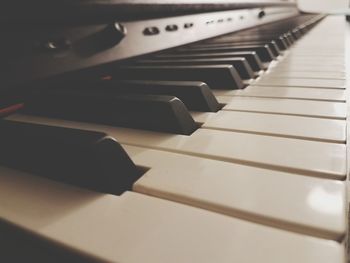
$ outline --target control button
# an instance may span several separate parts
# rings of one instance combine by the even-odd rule
[[[266,15],[265,11],[263,10],[261,10],[258,14],[258,18],[261,19]]]
[[[160,30],[156,27],[148,27],[143,30],[143,34],[148,36],[152,35],[156,35],[160,33]]]
[[[193,27],[194,24],[192,23],[185,23],[184,26],[184,28],[188,29],[189,28]]]
[[[64,38],[55,38],[57,39],[53,39],[46,41],[43,45],[44,49],[48,50],[49,51],[61,51],[69,49],[71,47],[71,43],[68,39]]]
[[[224,19],[218,19],[217,22],[219,23],[223,23],[224,21]]]
[[[165,29],[167,30],[165,31],[174,32],[172,31],[177,31],[178,30],[178,26],[174,24],[170,25],[167,25]]]

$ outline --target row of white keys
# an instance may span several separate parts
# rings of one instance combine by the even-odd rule
[[[300,116],[283,115],[275,114],[264,114],[252,112],[236,111],[221,111],[214,113],[210,112],[190,112],[195,121],[202,124],[202,128],[231,131],[234,131],[274,136],[292,138],[339,143],[345,143],[346,139],[346,122],[342,120],[319,118],[312,118]]]
[[[345,68],[345,63],[344,58],[340,57],[325,57],[319,58],[320,55],[316,56],[310,56],[306,58],[304,56],[296,57],[295,54],[288,53],[283,59],[271,67],[265,72],[264,77],[268,77],[274,73],[275,73],[276,77],[290,77],[299,78],[336,79],[345,79],[346,75]]]
[[[280,59],[281,63],[297,63],[298,65],[303,63],[308,64],[314,65],[316,63],[329,63],[333,65],[344,65],[343,58],[344,53],[340,54],[341,55],[333,54],[329,54],[327,57],[323,54],[318,53],[318,54],[311,55],[309,51],[307,56],[303,54],[302,55],[298,54],[299,50],[303,50],[305,48],[303,47],[299,48],[297,51],[298,47],[295,47],[282,58],[284,59]],[[324,50],[319,50],[323,53],[324,53]]]
[[[345,89],[346,87],[346,81],[341,79],[323,79],[301,78],[271,78],[271,76],[267,77],[266,77],[259,79],[258,79],[253,83],[252,84],[256,86],[284,86],[305,87],[333,89]],[[306,72],[307,68],[305,68]]]
[[[220,102],[227,104],[222,111],[207,120],[202,127],[214,129],[230,130],[251,133],[300,138],[310,140],[321,139],[327,141],[326,137],[335,135],[339,131],[341,140],[329,140],[336,143],[346,143],[346,124],[345,120],[347,115],[346,96],[346,86],[345,63],[343,53],[344,45],[343,38],[328,42],[326,47],[322,44],[318,45],[315,50],[315,38],[311,36],[306,38],[306,42],[300,41],[279,61],[270,66],[269,70],[253,83],[254,86],[250,86],[243,90],[219,90],[213,92]],[[335,126],[332,120],[326,120],[321,118],[338,119]],[[308,56],[303,56],[307,47],[311,50],[307,50]],[[241,98],[245,96],[259,98]],[[333,47],[333,51],[329,49],[329,45]],[[234,115],[227,111],[235,111]]]
[[[315,87],[331,89],[345,89],[347,83],[346,81],[344,47],[344,31],[345,33],[344,22],[339,18],[327,18],[314,30],[311,31],[307,36],[296,43],[295,45],[281,61],[275,65],[264,75],[259,79],[255,85],[260,86],[284,86],[288,87],[292,86],[305,87]],[[327,39],[324,39],[324,32],[329,32]]]
[[[342,120],[336,120],[316,118],[312,118],[297,116],[289,116],[273,114],[264,114],[248,112],[220,111],[211,118],[208,118],[202,127],[205,128],[216,129],[230,131],[235,131],[266,135],[278,136],[282,137],[321,141],[339,143],[345,143],[346,139],[346,122]]]
[[[284,59],[280,60],[278,64],[273,65],[273,66],[276,70],[280,66],[286,66],[284,67],[293,66],[291,67],[296,66],[296,67],[305,65],[306,66],[310,66],[318,68],[323,68],[334,67],[332,71],[336,71],[339,67],[342,71],[343,70],[344,64],[344,59],[336,56],[326,57],[321,56],[323,55],[315,56],[307,56],[309,57],[296,56],[292,53],[288,53],[284,58]]]
[[[327,67],[320,67],[319,64],[324,62],[313,61],[313,65],[310,61],[308,65],[305,61],[295,61],[287,60],[288,56],[285,61],[279,62],[276,66],[271,68],[263,75],[259,78],[261,79],[256,81],[265,84],[268,80],[272,80],[278,78],[305,79],[316,79],[320,81],[315,83],[316,87],[327,87],[328,84],[330,89],[338,86],[343,87],[346,77],[345,66],[345,62],[340,62],[340,64],[336,66],[332,66],[327,63]],[[305,83],[307,88],[312,85],[311,80]]]
[[[346,176],[346,146],[341,144],[302,140],[289,138],[282,138],[270,136],[200,128],[189,136],[168,134],[123,128],[87,123],[75,122],[42,117],[16,114],[8,117],[8,119],[18,121],[93,130],[105,132],[124,144],[139,146],[175,152],[219,160],[244,164],[271,169],[298,173],[311,176],[343,180]],[[281,151],[287,153],[281,157]]]
[[[298,99],[309,100],[331,101],[338,102],[346,102],[346,90],[336,89],[322,89],[314,88],[292,87],[284,87],[276,86],[272,87],[262,86],[254,86],[252,85],[247,87],[243,90],[217,90],[213,91],[217,98],[219,102],[227,104],[230,103],[231,96],[249,97],[272,98]]]
[[[332,78],[336,78],[343,79],[345,78],[347,73],[346,73],[345,69],[335,71],[334,69],[330,70],[331,69],[325,69],[319,68],[315,69],[314,67],[311,67],[307,69],[299,67],[288,68],[286,67],[273,67],[275,68],[270,68],[265,72],[268,73],[277,73],[283,75],[291,74],[290,75],[296,74],[294,75],[301,74],[305,74],[305,72],[312,74],[319,74],[323,79],[323,75],[327,75]]]
[[[316,65],[316,68],[328,68],[329,65],[339,66],[344,65],[344,58],[345,52],[327,53],[324,49],[317,47],[313,47],[317,50],[313,52],[311,49],[303,46],[294,46],[291,51],[284,56],[280,61],[285,64],[291,64],[295,63],[297,65],[312,65],[312,66]],[[274,68],[277,69],[277,65],[273,65]],[[345,47],[338,47],[342,49]],[[341,69],[342,72],[345,69]],[[326,64],[329,62],[331,64]],[[332,70],[335,71],[335,69]],[[344,40],[339,40],[342,41]]]
[[[195,206],[243,219],[297,232],[335,240],[341,240],[346,230],[345,213],[345,186],[344,182],[302,176],[230,163],[173,153],[125,145],[126,150],[136,164],[145,167],[152,168],[134,184],[133,189],[138,192]],[[319,203],[320,198],[328,201]]]
[[[249,112],[272,113],[276,114],[289,115],[313,117],[336,119],[345,120],[347,114],[347,110],[346,103],[321,101],[305,100],[284,99],[272,98],[237,97],[226,96],[223,98],[219,96],[220,102],[226,101],[227,105],[224,106],[223,110],[232,111],[245,111]]]
[[[253,223],[197,208],[132,192],[126,192],[120,196],[97,193],[58,183],[9,169],[0,168],[0,211],[2,220],[10,222],[15,226],[59,247],[82,255],[90,260],[106,262],[144,263],[183,262],[251,262],[292,263],[296,262],[313,263],[344,262],[345,256],[343,245],[333,241],[303,235]],[[6,236],[2,235],[0,239],[4,245],[0,258],[11,252],[6,246]],[[14,250],[11,259],[22,256]],[[36,260],[40,261],[40,252]]]
[[[156,196],[186,203],[233,216],[237,216],[254,221],[312,235],[338,240],[343,236],[346,228],[344,203],[345,195],[343,182],[297,176],[290,174],[232,164],[228,163],[164,152],[135,147],[125,146],[133,160],[139,166],[152,168],[135,185],[136,190]],[[272,185],[277,185],[279,191],[272,190]],[[66,124],[72,127],[72,122]],[[323,205],[329,202],[329,206]],[[297,198],[294,193],[298,193]],[[321,198],[322,202],[318,203]]]
[[[332,141],[338,143],[345,143],[346,137],[346,121],[347,112],[346,97],[347,93],[344,88],[346,84],[345,75],[345,63],[340,51],[322,52],[323,48],[317,48],[318,55],[302,56],[305,46],[301,40],[283,59],[274,65],[252,85],[243,90],[218,90],[214,92],[218,100],[226,105],[216,118],[211,118],[202,126],[214,129],[233,130],[281,136],[309,139],[313,140],[324,132],[322,136],[324,141],[327,136],[331,136],[332,131],[341,131],[341,140]],[[337,124],[340,126],[333,126],[332,121],[328,122],[320,118],[338,119]],[[233,115],[224,113],[226,111],[233,111],[241,113],[242,115],[237,114],[235,119]],[[343,49],[343,42],[336,40],[339,45],[339,51]],[[316,128],[322,121],[324,126]],[[305,136],[310,133],[306,130],[312,132],[313,136]],[[245,114],[247,119],[240,118]],[[314,39],[310,42],[315,43]]]
[[[324,56],[321,54],[313,56],[309,55],[310,56],[296,56],[295,53],[288,53],[284,58],[280,60],[278,64],[272,65],[272,69],[285,68],[292,68],[305,67],[311,67],[315,70],[320,69],[331,69],[336,72],[338,70],[343,71],[345,62],[343,57],[339,56]],[[318,51],[321,52],[323,51]]]
[[[306,79],[304,78],[319,79],[339,79],[343,80],[346,79],[346,74],[343,72],[322,72],[324,73],[318,72],[306,72],[301,70],[299,71],[292,71],[280,69],[277,70],[271,70],[265,73],[266,74],[261,77],[261,79],[267,79],[270,77],[277,78],[275,77],[282,78],[299,78]]]

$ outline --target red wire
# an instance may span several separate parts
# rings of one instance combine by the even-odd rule
[[[24,107],[24,103],[20,103],[16,104],[9,106],[5,108],[0,109],[0,116],[6,115],[12,113],[13,113],[18,110]]]

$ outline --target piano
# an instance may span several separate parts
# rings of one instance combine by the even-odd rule
[[[286,263],[347,263],[348,215],[348,174],[347,121],[349,24],[344,17],[301,12],[294,0],[217,1],[193,0],[154,1],[150,0],[123,1],[50,1],[12,2],[1,10],[3,35],[2,42],[0,116],[0,262],[79,262],[162,263],[251,262]]]

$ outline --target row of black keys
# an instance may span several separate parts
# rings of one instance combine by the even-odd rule
[[[219,37],[157,54],[153,54],[146,59],[138,59],[122,64],[95,69],[91,73],[83,72],[81,76],[77,74],[72,78],[63,82],[58,81],[52,84],[52,88],[45,87],[30,94],[26,102],[24,112],[32,114],[88,122],[189,135],[195,131],[198,127],[188,111],[216,112],[222,107],[218,102],[210,89],[232,89],[245,87],[242,79],[254,78],[258,72],[266,67],[266,63],[274,59],[284,49],[306,32],[318,21],[318,17],[303,15],[283,21],[240,32]],[[249,37],[254,38],[247,44],[241,44]],[[101,81],[99,76],[108,76],[108,80]]]
[[[216,112],[221,108],[209,88],[215,88],[225,74],[229,76],[235,73],[219,73],[213,77],[213,86],[209,80],[207,85],[204,81],[217,72],[234,72],[234,66],[189,66],[193,71],[185,67],[179,72],[160,67],[161,73],[148,70],[149,76],[148,81],[144,81],[145,73],[133,69],[127,77],[140,76],[141,80],[115,80],[115,70],[111,80],[99,81],[88,84],[84,82],[84,89],[74,88],[82,83],[73,81],[67,86],[58,84],[52,89],[37,90],[30,95],[25,103],[24,113],[74,120],[107,124],[111,125],[187,134],[191,133],[198,127],[187,110],[206,111]],[[59,181],[102,192],[118,195],[127,190],[131,189],[133,183],[141,176],[142,172],[132,161],[117,141],[103,133],[64,128],[22,123],[3,120],[0,123],[0,164],[6,166],[43,176]],[[293,40],[305,33],[317,20],[303,16],[287,20],[283,25],[289,29],[281,28],[281,24],[277,27],[273,24],[259,28],[217,38],[203,42],[197,45],[229,41],[230,45],[236,45],[234,39],[238,36],[238,40],[250,36],[255,37],[259,35],[259,41],[263,41],[263,35],[271,37],[272,31],[277,32],[274,37],[282,35],[280,31],[291,32],[290,27],[294,28]],[[237,60],[242,64],[248,64],[246,74],[255,72],[248,59],[242,58]],[[175,80],[167,75],[163,81],[159,81],[166,72],[174,75]],[[190,77],[193,72],[203,72],[192,78],[183,78],[183,74]],[[296,32],[295,23],[299,24],[303,22]],[[251,57],[260,56],[249,51]],[[281,36],[286,41],[290,36]],[[119,66],[116,71],[126,69]],[[196,44],[185,49],[191,50]],[[194,56],[201,53],[189,53]],[[227,52],[219,52],[220,56]],[[250,35],[253,30],[256,35]]]

